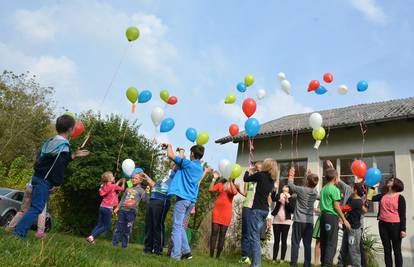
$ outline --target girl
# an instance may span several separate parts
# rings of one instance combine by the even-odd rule
[[[266,217],[271,217],[269,206],[268,198],[274,187],[274,184],[277,179],[277,164],[275,160],[267,159],[263,162],[262,171],[252,174],[248,172],[253,172],[253,167],[246,172],[244,176],[244,182],[257,182],[256,189],[252,207],[252,214],[250,222],[250,228],[249,237],[251,248],[250,247],[252,258],[251,266],[261,266],[261,254],[260,231],[264,224]]]
[[[393,266],[392,262],[391,247],[393,248],[395,260],[395,267],[403,267],[403,260],[401,250],[401,246],[402,238],[406,237],[406,204],[405,199],[402,195],[398,194],[404,190],[404,184],[399,178],[390,178],[386,183],[382,193],[372,197],[372,201],[376,201],[379,202],[378,218],[379,222],[379,233],[384,249],[384,259],[387,267],[391,267]]]
[[[274,237],[273,256],[273,261],[276,261],[279,249],[279,243],[281,242],[282,246],[281,253],[281,262],[284,262],[286,252],[287,248],[287,238],[290,226],[292,223],[291,217],[293,212],[294,207],[291,200],[291,193],[289,187],[285,185],[282,189],[281,193],[272,192],[272,201],[277,203],[276,204],[272,214],[274,216],[273,223],[273,233]]]
[[[113,210],[113,207],[118,206],[118,192],[125,190],[125,179],[120,179],[115,185],[115,178],[112,172],[108,171],[103,173],[101,178],[102,184],[99,190],[99,193],[103,198],[99,208],[99,212],[98,223],[96,227],[92,231],[91,235],[85,239],[91,244],[95,244],[96,237],[110,229],[111,222]]]
[[[212,213],[212,228],[210,242],[210,257],[214,257],[214,253],[216,245],[217,237],[218,235],[218,242],[217,249],[216,258],[219,258],[221,253],[223,249],[225,237],[228,228],[231,222],[232,216],[232,203],[234,196],[239,192],[232,180],[230,179],[223,184],[222,182],[215,184],[216,180],[221,176],[216,170],[213,174],[213,178],[209,188],[210,193],[217,192],[219,193],[214,205]]]

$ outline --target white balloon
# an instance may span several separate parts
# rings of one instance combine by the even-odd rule
[[[125,159],[122,163],[122,169],[124,173],[128,176],[131,176],[135,168],[135,164],[133,160],[129,159]]]
[[[230,161],[226,159],[222,159],[221,161],[220,159],[219,166],[219,170],[221,174],[224,178],[228,179],[229,176],[230,178],[231,172],[231,168],[229,174],[228,172],[228,166],[232,166],[231,165]]]
[[[286,80],[286,76],[285,73],[281,72],[280,71],[277,75],[277,79],[280,81]]]
[[[309,124],[313,129],[317,129],[321,127],[322,125],[323,119],[321,115],[321,114],[314,112],[316,113],[312,113],[309,119]]]
[[[159,107],[156,107],[152,110],[151,114],[151,118],[154,125],[156,127],[160,124],[164,117],[164,111],[163,109]]]
[[[287,80],[282,80],[281,83],[281,87],[284,92],[289,95],[290,95],[291,87],[291,83]]]
[[[259,100],[263,99],[266,95],[266,91],[263,89],[259,89],[257,92],[257,97]]]
[[[338,93],[342,95],[343,95],[347,94],[348,90],[347,86],[345,85],[340,85],[337,90]]]

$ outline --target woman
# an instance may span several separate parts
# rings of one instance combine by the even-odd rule
[[[274,216],[273,223],[273,233],[274,237],[273,256],[273,261],[276,261],[279,249],[279,243],[281,243],[281,262],[284,262],[286,252],[287,248],[287,238],[290,227],[292,223],[291,217],[293,212],[294,206],[292,202],[291,193],[289,187],[285,185],[282,189],[281,193],[272,192],[272,201],[277,203],[276,204],[272,214]]]
[[[249,238],[251,246],[252,261],[251,266],[261,266],[261,256],[260,231],[264,224],[267,216],[271,218],[268,199],[269,196],[274,187],[275,182],[277,178],[277,164],[275,160],[267,159],[263,163],[262,170],[253,174],[248,172],[253,170],[252,168],[244,174],[244,182],[257,182],[256,189],[252,207],[252,216],[250,222],[250,229]]]
[[[218,192],[218,196],[214,204],[214,207],[212,213],[212,228],[210,242],[210,257],[214,257],[214,253],[218,236],[218,240],[216,258],[219,258],[224,246],[224,242],[226,233],[229,226],[231,222],[233,210],[232,208],[232,204],[234,196],[238,193],[238,189],[231,179],[230,179],[224,183],[220,182],[215,184],[216,180],[221,176],[218,172],[214,172],[212,181],[210,185],[209,190],[211,193]]]
[[[383,193],[377,195],[372,197],[372,201],[376,201],[379,202],[378,218],[379,222],[379,232],[382,243],[383,244],[385,265],[388,267],[393,267],[392,261],[391,248],[393,248],[396,267],[403,267],[403,260],[401,250],[401,246],[402,238],[406,237],[406,204],[405,199],[402,195],[398,194],[404,190],[404,184],[399,178],[390,178],[383,189]]]

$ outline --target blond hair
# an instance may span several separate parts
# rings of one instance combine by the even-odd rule
[[[263,161],[262,170],[264,172],[266,172],[270,173],[271,176],[274,181],[276,181],[278,177],[278,169],[277,162],[274,160],[270,158],[268,158]]]
[[[102,183],[106,183],[110,181],[110,177],[114,175],[113,174],[111,171],[107,171],[103,173],[101,177],[101,181]]]

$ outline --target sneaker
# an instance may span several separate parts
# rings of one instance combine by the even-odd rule
[[[185,259],[189,260],[193,258],[191,252],[184,254],[181,256],[182,261],[184,259]]]
[[[46,234],[43,232],[36,232],[35,237],[39,239],[42,239],[46,237]]]
[[[95,240],[94,240],[93,236],[90,236],[86,238],[86,241],[90,244],[95,244]]]

